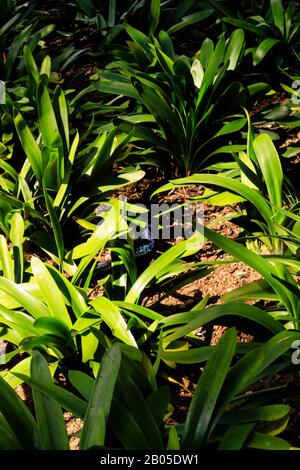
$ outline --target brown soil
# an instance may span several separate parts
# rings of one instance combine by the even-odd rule
[[[78,450],[79,448],[80,439],[81,438],[76,435],[82,428],[84,423],[83,422],[80,418],[78,418],[71,413],[69,412],[65,412],[64,417],[66,424],[67,433],[69,437],[69,442],[71,451],[72,450]]]

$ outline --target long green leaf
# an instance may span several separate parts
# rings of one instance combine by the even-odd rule
[[[248,424],[243,424],[231,425],[226,432],[222,438],[220,443],[217,450],[240,450],[244,445],[249,435],[253,430],[255,426],[255,423],[246,423]]]
[[[57,87],[55,90],[53,98],[53,107],[60,135],[61,135],[64,143],[64,150],[66,156],[69,151],[69,140],[70,142],[69,133],[68,110],[65,95],[61,88]]]
[[[58,128],[55,115],[48,91],[47,86],[41,81],[38,86],[37,93],[37,101],[39,117],[40,129],[42,136],[43,144],[50,148],[57,137],[58,132]]]
[[[211,185],[220,187],[238,194],[252,203],[260,212],[269,225],[272,218],[273,212],[265,199],[259,192],[236,180],[221,175],[217,175],[195,174],[195,175],[181,179],[173,180],[167,185],[163,186],[154,192],[152,196],[162,191],[168,190],[172,187],[194,184]]]
[[[60,404],[62,408],[75,414],[78,418],[84,419],[86,412],[88,406],[86,402],[75,395],[59,386],[44,381],[36,380],[31,378],[27,375],[18,373],[17,372],[13,374],[24,382],[37,390],[54,399]]]
[[[285,33],[285,20],[284,11],[281,0],[270,0],[270,4],[274,22],[274,24],[280,31],[283,37],[284,37]]]
[[[199,22],[202,21],[210,16],[213,12],[213,10],[207,9],[205,9],[205,10],[194,13],[183,17],[180,22],[170,27],[167,32],[171,35],[172,34],[179,31],[184,28]]]
[[[224,60],[225,64],[229,59],[229,63],[228,70],[235,70],[236,67],[238,63],[242,50],[244,44],[245,34],[244,36],[244,31],[241,29],[236,29],[232,34],[226,47],[226,51]]]
[[[104,444],[106,431],[106,424],[110,410],[113,395],[118,375],[121,362],[121,352],[119,346],[115,343],[103,358],[99,372],[95,382],[93,390],[86,413],[80,443],[80,449],[87,449],[94,446],[103,446]]]
[[[201,375],[189,409],[184,427],[182,441],[182,449],[187,450],[195,450],[201,448],[205,441],[210,423],[214,410],[216,404],[225,379],[230,367],[236,346],[236,330],[232,328],[223,335],[216,347],[211,357],[208,361]]]
[[[57,286],[54,280],[44,264],[39,258],[33,257],[31,260],[31,265],[32,271],[37,282],[42,292],[49,309],[50,314],[55,318],[60,320],[70,328],[72,327],[72,323],[61,292]]]
[[[265,38],[254,51],[253,54],[253,65],[255,66],[259,64],[273,47],[280,42],[278,39],[272,38]]]
[[[135,451],[140,450],[144,451],[151,448],[145,438],[143,431],[143,427],[141,427],[133,415],[127,409],[122,402],[114,398],[110,416],[110,422],[113,430],[119,440],[123,445],[125,449]]]
[[[259,432],[255,432],[249,439],[247,442],[247,447],[252,448],[266,450],[289,450],[291,446],[287,440],[274,436],[267,435]]]
[[[275,147],[269,135],[265,134],[262,134],[254,139],[253,144],[254,150],[267,187],[269,198],[273,205],[280,208],[282,207],[282,193],[283,173],[281,163]],[[274,218],[277,220],[282,218],[280,213]]]
[[[219,419],[221,415],[225,410],[227,406],[236,395],[243,389],[252,384],[262,371],[266,369],[278,358],[292,347],[293,341],[300,338],[300,333],[282,331],[284,332],[279,333],[266,343],[255,350],[248,353],[235,364],[230,370],[226,378],[215,409],[214,415],[214,419],[211,425],[210,431],[212,431]]]
[[[62,267],[64,255],[64,240],[63,235],[62,228],[55,209],[53,200],[49,195],[45,186],[44,185],[43,189],[46,206],[53,230],[56,247],[59,260],[59,264],[60,268]]]
[[[136,303],[144,289],[153,279],[157,278],[162,271],[168,268],[169,265],[175,260],[183,256],[190,250],[197,252],[200,247],[201,240],[201,236],[198,232],[194,236],[187,240],[181,242],[175,245],[168,250],[158,258],[146,269],[144,271],[133,285],[130,290],[125,299],[125,302],[130,303]]]
[[[282,301],[285,305],[289,313],[296,323],[299,321],[298,318],[299,296],[294,291],[286,289],[278,279],[279,277],[295,286],[296,292],[298,289],[292,277],[284,266],[284,265],[274,261],[271,262],[259,255],[246,249],[245,247],[240,244],[206,228],[205,229],[205,236],[212,241],[218,246],[237,259],[241,260],[261,274],[279,296]]]
[[[22,285],[19,285],[7,279],[0,277],[0,291],[3,291],[7,296],[12,298],[25,309],[29,313],[35,318],[38,318],[42,316],[49,316],[49,311],[45,304],[29,293],[26,290]]]
[[[5,238],[1,233],[0,238],[0,256],[3,274],[4,277],[12,281],[14,281],[14,266],[12,258],[8,248],[8,246]]]
[[[92,395],[94,388],[95,383],[95,379],[94,379],[88,375],[80,371],[74,370],[70,370],[68,374],[69,379],[71,383],[81,394],[87,401],[89,401]]]
[[[33,398],[39,436],[39,447],[43,450],[68,450],[69,448],[67,432],[61,408],[54,399],[47,396],[33,388]],[[31,363],[31,378],[38,381],[40,380],[46,383],[52,384],[52,380],[46,360],[38,351],[34,351]]]
[[[104,297],[100,297],[96,299],[91,301],[90,303],[101,316],[104,321],[112,331],[115,337],[122,340],[127,344],[132,346],[137,347],[136,342],[125,321],[118,307],[109,300]]]
[[[42,157],[41,152],[31,132],[22,116],[20,112],[17,112],[14,117],[14,121],[17,132],[25,153],[36,177],[40,184],[42,184],[42,176],[43,172]]]
[[[163,446],[161,432],[160,432],[156,421],[147,402],[144,398],[141,390],[135,382],[133,377],[130,377],[126,371],[120,378],[120,379],[124,394],[124,400],[126,403],[128,410],[140,427],[147,442],[150,449],[162,450]]]
[[[14,279],[16,283],[23,283],[24,259],[23,252],[24,230],[25,232],[24,220],[19,212],[15,212],[12,217],[11,222],[10,238],[13,246],[14,264]]]
[[[203,310],[194,310],[187,312],[170,316],[159,322],[164,327],[168,327],[173,326],[173,329],[167,329],[164,335],[164,341],[170,343],[184,337],[194,331],[201,326],[207,323],[212,322],[223,316],[237,316],[249,319],[256,322],[276,334],[284,329],[280,323],[261,310],[254,306],[244,304],[236,302],[231,302],[231,303],[212,306]]]
[[[0,449],[3,450],[22,450],[23,448],[22,446],[14,434],[10,427],[2,416],[0,416]]]
[[[37,66],[32,53],[28,45],[25,45],[23,51],[25,63],[28,73],[31,74],[35,81],[38,83],[40,78],[40,74],[39,74]]]
[[[0,411],[3,416],[4,417],[21,444],[25,449],[32,450],[37,448],[37,428],[36,423],[27,407],[11,387],[7,383],[0,375]]]
[[[150,11],[150,20],[149,35],[154,34],[155,30],[156,31],[160,18],[161,1],[159,0],[151,0]]]

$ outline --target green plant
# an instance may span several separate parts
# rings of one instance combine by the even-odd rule
[[[240,203],[242,208],[241,215],[234,214],[235,222],[245,229],[245,235],[247,235],[246,244],[256,251],[260,251],[260,243],[265,244],[271,253],[279,254],[296,255],[299,249],[298,236],[298,201],[292,203],[288,209],[286,205],[288,200],[284,190],[284,176],[279,156],[269,134],[260,134],[255,139],[251,127],[248,133],[247,153],[243,151],[233,155],[237,163],[231,165],[229,171],[224,171],[218,174],[196,174],[187,178],[174,180],[170,184],[158,189],[154,194],[171,188],[189,184],[201,184],[212,187],[213,190],[207,188],[202,196],[195,199],[208,202],[213,205],[223,205],[227,203]],[[211,166],[214,171],[221,169],[222,165],[217,167]]]
[[[29,6],[24,2],[17,6],[15,2],[0,2],[6,4],[8,11],[1,16],[0,29],[0,51],[1,55],[0,62],[0,73],[9,88],[12,79],[15,85],[20,83],[16,80],[16,72],[20,81],[25,72],[24,61],[21,53],[24,45],[27,43],[29,49],[37,54],[39,41],[43,40],[47,36],[54,30],[54,25],[50,24],[36,31],[38,24],[38,20],[36,19],[29,23],[28,18],[35,7],[36,3],[34,0]],[[11,90],[18,96],[18,90]],[[20,93],[22,88],[19,88]],[[11,18],[12,12],[14,14]]]
[[[171,413],[169,392],[167,387],[158,387],[152,374],[150,364],[142,365],[142,356],[134,349],[115,344],[110,348],[103,358],[96,380],[79,371],[69,371],[69,378],[73,386],[83,398],[77,396],[50,382],[49,371],[46,379],[46,360],[38,353],[34,353],[31,376],[16,374],[33,388],[34,394],[43,399],[43,404],[47,404],[50,398],[56,405],[70,411],[84,420],[84,427],[81,433],[80,448],[98,448],[104,445],[109,448],[140,449],[196,450],[202,448],[239,449],[243,447],[258,448],[287,449],[291,447],[287,441],[276,436],[286,427],[288,421],[289,405],[271,404],[284,391],[276,389],[248,394],[242,391],[260,377],[267,373],[269,367],[291,347],[291,343],[300,334],[288,332],[283,332],[265,344],[248,353],[241,359],[231,366],[236,344],[236,331],[232,329],[225,333],[218,345],[214,347],[201,375],[184,425],[167,425],[166,420]],[[10,411],[8,407],[4,416],[15,433],[17,425],[11,420],[15,407]],[[14,395],[7,385],[4,387],[5,395]],[[37,379],[35,375],[36,369],[41,371]],[[92,411],[96,407],[97,412]]]
[[[207,300],[203,300],[192,312],[165,318],[160,314],[139,304],[152,283],[154,291],[161,287],[171,293],[191,280],[191,276],[195,279],[208,273],[207,263],[184,265],[181,258],[191,255],[199,249],[200,237],[195,235],[194,239],[180,242],[158,258],[139,276],[132,279],[131,287],[127,293],[124,284],[115,282],[124,277],[124,273],[113,279],[118,291],[113,290],[110,300],[102,296],[88,301],[87,293],[73,284],[55,268],[50,266],[46,267],[38,258],[32,258],[31,263],[32,275],[27,283],[18,284],[9,278],[0,277],[2,338],[16,345],[17,349],[2,359],[6,363],[21,352],[30,353],[37,346],[48,352],[54,360],[72,357],[78,361],[88,362],[95,360],[98,348],[102,340],[110,341],[109,337],[114,337],[131,346],[145,348],[154,355],[154,360],[159,360],[161,352],[172,342],[179,340],[186,344],[185,336],[196,338],[192,333],[195,329],[220,317],[228,315],[237,315],[255,321],[272,333],[277,333],[283,329],[277,321],[271,319],[260,310],[252,306],[234,305],[210,307],[204,310]],[[93,238],[77,249],[82,259],[73,278],[73,283],[95,254],[90,248],[98,252],[112,235],[110,230],[112,219],[108,218],[101,230],[101,238]],[[196,268],[188,277],[182,275],[187,269]],[[161,346],[163,350],[159,349],[159,336],[163,332]],[[129,259],[125,264],[131,273]],[[24,365],[28,368],[28,360],[24,359]],[[173,279],[175,273],[177,278]]]
[[[237,4],[232,0],[207,0],[207,7],[212,8],[220,15],[227,16],[238,16],[239,18],[243,18],[246,16],[250,16],[262,14],[268,7],[268,0],[242,0]]]
[[[278,376],[299,377],[290,351],[300,339],[299,250],[300,213],[297,192],[280,157],[297,155],[297,148],[277,151],[272,141],[299,125],[299,110],[295,100],[273,107],[251,107],[278,90],[274,68],[290,80],[296,80],[295,70],[299,57],[299,8],[295,2],[243,0],[237,4],[230,0],[166,0],[109,1],[43,2],[37,10],[37,2],[0,0],[0,77],[6,85],[5,103],[0,104],[0,360],[0,449],[49,450],[70,449],[63,412],[69,411],[84,422],[78,434],[81,450],[110,449],[175,451],[261,449],[293,449],[286,439],[289,434],[289,396],[299,393],[295,384],[273,385]],[[136,204],[141,187],[145,204],[150,203],[144,183],[128,189],[136,202],[116,198],[120,189],[147,176],[147,184],[149,166],[159,166],[164,177],[184,176],[154,191],[174,190],[171,199],[186,192],[177,190],[191,184],[204,186],[204,193],[185,200],[183,204],[202,202],[214,205],[236,204],[235,213],[209,222],[203,230],[159,254],[155,252],[144,261],[138,259],[132,232],[148,229],[144,216],[148,210]],[[181,288],[204,276],[213,275],[213,268],[239,261],[261,274],[261,279],[228,292],[216,304],[206,295],[184,312],[165,301],[168,296],[182,297]],[[235,241],[210,229],[223,219],[235,221],[242,230]],[[226,255],[215,261],[198,261],[204,241],[209,241]],[[183,373],[195,390],[182,410],[178,386]],[[31,387],[33,409],[22,402],[14,390],[23,382]],[[233,324],[255,328],[255,342],[242,343]],[[210,330],[219,324],[226,326],[217,345],[211,345]],[[108,249],[112,265],[104,272],[100,270]],[[290,86],[279,84],[290,96],[300,94]],[[267,119],[272,129],[260,131]],[[263,307],[252,301],[268,301]],[[81,66],[70,67],[79,58]]]
[[[200,9],[197,1],[182,2],[179,6],[177,1],[170,1],[166,3],[159,0],[137,0],[133,2],[122,1],[122,7],[116,0],[110,1],[108,5],[100,1],[94,0],[76,0],[91,22],[95,23],[99,32],[108,39],[114,39],[121,30],[125,22],[139,26],[143,33],[150,36],[158,30],[161,24],[170,34],[174,34],[181,30],[204,20],[210,16],[213,10],[208,8]],[[104,44],[108,45],[108,40]]]
[[[191,278],[196,279],[205,275],[209,272],[205,266],[200,266],[195,263],[185,263],[184,260],[198,251],[201,243],[201,234],[196,232],[193,236],[176,244],[154,260],[151,264],[140,273],[137,272],[136,264],[133,256],[132,245],[129,238],[128,242],[118,241],[117,245],[111,247],[113,255],[112,272],[111,276],[104,285],[109,297],[113,300],[119,300],[134,304],[138,303],[142,303],[143,298],[154,290],[162,289],[168,292],[174,291],[186,282],[190,282]],[[115,265],[119,268],[114,269]],[[193,270],[187,273],[187,270]]]
[[[59,259],[60,266],[65,255],[65,245],[68,241],[64,228],[67,222],[74,217],[85,218],[104,200],[109,192],[125,185],[141,179],[145,172],[124,168],[112,173],[111,168],[115,162],[124,159],[130,150],[128,146],[129,138],[123,135],[118,135],[116,129],[101,134],[84,148],[78,151],[80,140],[78,132],[74,134],[70,128],[66,98],[62,90],[57,87],[51,100],[47,82],[47,74],[42,74],[32,65],[32,74],[37,84],[37,105],[39,118],[37,124],[40,136],[36,139],[20,112],[16,111],[14,117],[15,126],[26,157],[18,174],[14,170],[12,164],[14,160],[14,155],[9,164],[2,164],[4,174],[9,180],[9,185],[2,185],[1,195],[11,207],[10,211],[23,208],[26,219],[30,219],[31,240],[37,240],[38,244]],[[33,59],[28,48],[26,52],[27,61],[31,63]],[[52,229],[55,242],[48,234]],[[75,231],[74,226],[68,230]],[[47,71],[50,73],[50,63]],[[44,66],[41,71],[46,72]]]
[[[289,271],[288,260],[286,264],[284,258],[269,257],[270,259],[260,256],[248,250],[240,244],[232,240],[227,239],[212,231],[206,229],[205,233],[207,237],[220,247],[236,258],[242,261],[260,273],[271,289],[271,292],[266,288],[265,294],[268,298],[272,298],[272,293],[275,292],[275,298],[279,300],[281,305],[287,310],[278,316],[273,312],[272,314],[280,320],[287,321],[286,327],[294,327],[297,331],[299,328],[299,304],[300,298],[298,285]],[[270,292],[267,295],[266,291]]]
[[[61,407],[65,408],[65,404],[59,405],[59,400],[50,397],[34,388],[32,393],[35,415],[34,417],[26,406],[5,381],[0,376],[1,414],[1,431],[0,449],[55,450],[65,450],[69,449],[68,437]],[[106,423],[110,409],[112,396],[119,370],[121,358],[120,350],[116,346],[111,348],[107,355],[102,359],[101,370],[98,374],[90,397],[90,401],[84,417],[84,424],[81,434],[81,449],[87,449],[96,445],[102,445],[105,439]],[[40,381],[46,388],[53,388],[52,378],[46,360],[39,352],[35,351],[31,363],[30,374],[32,381]],[[73,396],[73,402],[78,405],[85,404],[82,400]],[[59,396],[64,397],[64,391],[60,388]]]
[[[229,16],[225,15],[222,19],[225,23],[230,24],[236,27],[240,27],[256,36],[259,41],[259,45],[254,47],[250,50],[253,56],[253,64],[258,65],[265,57],[269,57],[271,52],[274,62],[280,67],[284,66],[287,60],[286,55],[288,49],[289,63],[298,63],[299,58],[298,51],[300,38],[299,21],[299,11],[298,4],[292,1],[288,2],[285,10],[281,0],[270,0],[268,9],[264,17],[260,15],[251,15],[245,19],[236,18],[233,10]]]
[[[0,251],[1,267],[4,277],[18,283],[23,282],[24,270],[24,262],[23,245],[25,240],[24,237],[25,228],[24,221],[19,212],[15,212],[11,215],[9,236],[11,247],[8,244],[5,237],[1,234],[0,237]]]
[[[229,239],[205,227],[204,230],[204,235],[216,245],[234,258],[243,262],[261,274],[263,278],[272,290],[265,288],[261,289],[261,284],[259,284],[256,299],[264,293],[264,298],[274,298],[278,299],[285,308],[286,312],[277,318],[288,321],[287,327],[294,327],[297,331],[299,328],[299,302],[300,298],[298,285],[292,275],[295,271],[298,272],[299,266],[297,258],[288,256],[262,256],[249,250],[240,243]],[[281,217],[286,214],[291,218],[295,218],[295,216],[287,211],[278,211],[277,206],[270,206],[257,190],[254,190],[248,186],[236,180],[217,175],[196,175],[179,180],[175,180],[171,183],[159,189],[159,191],[164,190],[183,185],[192,184],[214,184],[224,186],[242,196],[247,200],[252,202],[264,217],[267,224],[272,222],[272,209]],[[293,244],[297,243],[296,233],[294,238],[288,240]]]
[[[2,359],[4,364],[21,351],[30,352],[34,347],[38,346],[42,348],[46,347],[52,348],[54,357],[63,357],[78,354],[76,342],[72,335],[71,328],[77,316],[88,308],[82,295],[69,281],[52,268],[52,271],[48,271],[45,265],[37,258],[32,258],[31,263],[32,277],[28,283],[18,284],[8,278],[0,277],[1,289],[1,337],[18,347]]]
[[[77,266],[73,261],[72,269],[73,273],[72,283],[55,268],[44,264],[38,257],[31,257],[30,268],[31,276],[27,282],[21,283],[23,271],[22,242],[22,219],[17,213],[13,218],[12,224],[14,263],[12,262],[11,255],[3,237],[2,238],[0,255],[3,267],[3,275],[0,279],[1,304],[0,309],[1,337],[18,347],[3,359],[5,364],[20,352],[30,353],[35,346],[51,350],[53,357],[62,358],[73,356],[86,362],[92,360],[99,341],[92,333],[88,327],[101,324],[102,318],[95,310],[90,316],[91,305],[84,291],[74,285],[95,256],[101,251],[109,240],[119,235],[122,226],[116,228],[114,213],[109,213],[102,224],[93,234],[88,241],[77,246],[72,253],[73,259],[80,260]],[[117,327],[121,315],[116,306],[117,318],[109,322],[111,329],[117,333],[120,329],[123,335],[122,339],[131,339],[132,335],[127,330],[127,326],[125,322]],[[85,320],[84,315],[87,311],[92,321]],[[69,268],[65,262],[62,268]]]
[[[280,438],[274,437],[282,428],[282,424],[286,421],[289,410],[285,405],[263,405],[255,400],[244,404],[240,391],[254,381],[257,376],[262,373],[280,352],[280,339],[286,338],[287,342],[283,349],[291,344],[289,334],[283,333],[276,336],[260,348],[248,353],[234,365],[230,367],[235,348],[235,331],[232,329],[227,331],[216,346],[201,375],[194,395],[189,410],[183,430],[182,443],[182,449],[187,450],[198,449],[217,440],[219,449],[240,449],[244,447],[264,448],[269,445],[273,449],[286,449],[290,447],[288,443]],[[277,417],[271,414],[275,411],[279,411]],[[266,422],[260,424],[261,419]],[[269,419],[274,423],[268,423]],[[263,429],[267,431],[265,436]]]
[[[136,102],[142,104],[150,114],[136,112],[127,116],[117,118],[115,122],[121,131],[133,136],[139,145],[145,142],[159,151],[159,156],[150,156],[170,174],[170,165],[174,174],[186,175],[206,166],[208,160],[218,153],[225,153],[229,150],[226,146],[247,122],[239,113],[247,98],[247,94],[234,73],[243,50],[244,39],[242,30],[237,30],[226,40],[223,34],[215,46],[211,39],[206,39],[192,61],[186,56],[175,57],[170,39],[167,34],[152,41],[142,33],[128,25],[124,26],[133,41],[129,43],[132,59],[137,65],[126,64],[123,60],[116,64],[118,74],[112,71],[100,73],[99,78],[86,92],[98,90],[103,93],[130,97]],[[146,66],[148,70],[148,74],[141,72]]]

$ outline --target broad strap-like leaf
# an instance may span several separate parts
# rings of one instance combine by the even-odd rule
[[[204,445],[215,407],[224,382],[229,370],[236,346],[236,331],[233,327],[223,335],[206,365],[201,375],[195,392],[190,405],[183,432],[182,445],[182,450],[194,450],[199,449]]]
[[[66,158],[69,152],[69,142],[70,144],[69,132],[68,109],[66,100],[65,95],[63,91],[59,86],[55,90],[53,98],[53,107],[58,128],[59,133],[62,138],[64,146],[64,154]]]
[[[182,17],[180,22],[172,26],[167,30],[170,35],[181,30],[182,29],[186,27],[202,21],[210,16],[213,12],[214,11],[210,9],[206,9],[201,11],[193,13],[189,15]]]
[[[269,38],[265,38],[253,52],[253,65],[255,66],[259,64],[273,47],[280,42],[279,40],[274,38],[268,37]]]
[[[147,268],[144,271],[138,278],[131,288],[125,299],[125,302],[130,303],[136,303],[147,285],[155,279],[159,277],[160,273],[168,269],[168,266],[171,266],[174,261],[188,253],[191,249],[191,254],[196,252],[200,249],[201,243],[201,233],[195,233],[191,238],[178,243],[169,249],[158,258]]]
[[[131,332],[128,328],[126,323],[118,307],[109,300],[104,297],[100,297],[96,299],[91,301],[90,303],[94,309],[98,312],[103,320],[108,326],[111,330],[114,336],[119,339],[123,341],[127,344],[132,346],[137,347],[134,337]]]
[[[88,406],[86,401],[78,397],[72,393],[68,391],[57,385],[52,384],[31,378],[29,375],[22,374],[15,371],[14,375],[33,388],[54,399],[60,404],[60,406],[66,410],[71,412],[79,418],[84,419],[86,412]]]
[[[6,239],[4,235],[0,234],[0,253],[1,265],[3,273],[3,277],[4,277],[12,281],[14,281],[14,265],[12,257],[8,247]]]
[[[57,137],[58,133],[58,128],[55,115],[47,86],[40,80],[37,91],[37,101],[39,116],[40,130],[42,134],[43,145],[44,145],[50,148],[53,144]],[[44,166],[46,163],[44,161]]]
[[[228,70],[235,70],[236,67],[238,63],[244,45],[244,41],[245,37],[243,29],[236,29],[232,34],[226,46],[226,51],[224,60],[225,64],[229,59],[229,63]]]
[[[223,304],[211,306],[201,310],[194,309],[189,312],[175,314],[160,320],[159,325],[164,328],[167,328],[164,334],[164,342],[169,344],[191,333],[201,326],[208,323],[213,322],[217,319],[226,316],[236,316],[251,320],[266,328],[274,334],[284,330],[284,327],[277,321],[260,309],[254,306],[236,302],[231,302]]]
[[[274,22],[274,25],[278,28],[284,38],[285,32],[285,16],[283,7],[282,2],[282,0],[270,0],[270,4]]]
[[[159,23],[160,17],[161,1],[159,0],[151,0],[150,9],[150,18],[149,33],[150,35],[154,33]]]
[[[31,266],[33,274],[43,294],[45,301],[48,306],[50,314],[64,323],[67,327],[72,328],[72,323],[68,311],[65,304],[64,298],[61,292],[57,286],[54,280],[44,264],[39,258],[33,257],[31,260]]]
[[[244,424],[238,424],[229,426],[227,430],[219,443],[218,450],[239,450],[244,447],[244,445],[248,437],[254,428],[256,423],[248,423]]]
[[[195,174],[192,176],[188,177],[171,181],[171,182],[155,191],[152,195],[152,197],[156,194],[168,190],[177,186],[186,186],[192,184],[210,185],[220,187],[233,192],[241,196],[251,202],[259,211],[266,222],[266,223],[270,225],[271,232],[273,227],[270,223],[273,213],[269,205],[263,196],[258,191],[251,188],[237,180],[220,175],[199,174]]]
[[[105,441],[106,427],[112,400],[121,362],[121,352],[118,344],[114,344],[104,356],[102,360],[100,369],[97,377],[94,386],[89,402],[84,421],[84,425],[81,436],[80,449],[87,449],[94,446],[103,446]]]
[[[19,212],[15,212],[11,219],[11,223],[10,238],[13,246],[14,266],[14,279],[16,283],[23,283],[24,260],[23,251],[23,247],[25,227],[23,218]]]
[[[42,155],[40,150],[32,134],[23,117],[20,112],[16,112],[14,117],[14,121],[17,132],[25,153],[36,177],[40,184],[42,184],[43,167],[42,160]]]
[[[298,310],[300,298],[300,294],[297,293],[298,287],[287,269],[282,263],[273,261],[271,262],[259,255],[249,250],[240,244],[206,228],[205,229],[205,236],[212,241],[218,246],[223,249],[228,253],[246,264],[261,274],[280,298],[289,313],[296,323],[297,322]],[[285,288],[278,278],[280,278],[284,281],[288,281],[290,284],[295,286],[296,292]]]
[[[23,285],[15,283],[7,279],[0,277],[0,291],[3,291],[8,297],[13,299],[35,318],[38,318],[42,316],[49,316],[49,311],[45,304],[39,300],[36,296],[32,295],[28,292],[26,290]]]
[[[4,379],[0,376],[0,411],[22,446],[28,450],[32,450],[37,449],[37,425],[32,415],[24,403],[10,386],[8,385]]]
[[[62,229],[58,216],[55,209],[53,200],[48,193],[46,186],[43,186],[44,197],[49,217],[53,230],[54,237],[59,261],[60,268],[62,266],[64,255],[64,241]]]
[[[282,199],[283,172],[279,156],[273,143],[269,135],[265,134],[262,134],[254,139],[253,144],[254,149],[262,174],[267,187],[270,202],[275,206],[281,208],[283,204]],[[279,213],[276,214],[276,209],[274,208],[275,221],[280,221],[283,216]]]
[[[249,439],[247,442],[247,447],[262,450],[288,450],[292,447],[290,443],[284,439],[276,436],[267,435],[259,432],[255,432]]]
[[[213,430],[220,417],[228,405],[239,392],[254,382],[261,372],[266,369],[278,358],[292,347],[293,341],[300,339],[300,334],[292,331],[284,331],[279,333],[266,343],[255,350],[251,351],[239,360],[230,370],[227,376],[214,411],[214,418],[211,423],[210,431]]]
[[[153,416],[151,404],[146,401],[140,388],[139,383],[135,383],[134,376],[130,374],[125,366],[121,373],[120,378],[120,382],[123,392],[123,403],[126,404],[127,409],[135,421],[141,429],[143,437],[144,437],[147,443],[147,448],[159,450],[162,450],[163,446],[161,433],[157,421],[157,415]]]
[[[67,432],[61,408],[55,400],[47,396],[34,388],[32,391],[38,430],[39,442],[39,448],[42,450],[68,450],[69,448]],[[52,385],[52,380],[46,360],[39,351],[34,351],[31,363],[31,377],[35,380],[44,382]]]

